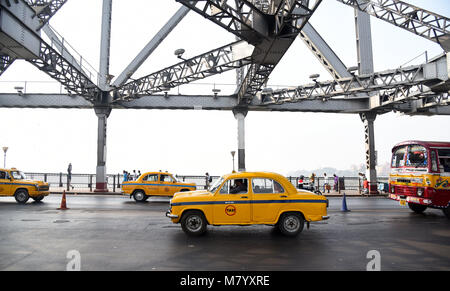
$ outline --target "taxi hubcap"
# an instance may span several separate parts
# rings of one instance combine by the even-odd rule
[[[198,216],[190,216],[187,220],[187,221],[186,225],[189,230],[193,231],[197,231],[201,228],[202,224],[202,221],[200,217]]]
[[[21,192],[17,194],[17,196],[20,201],[24,201],[26,198],[26,194],[23,192]]]
[[[142,192],[138,192],[135,194],[136,200],[142,200],[143,198],[143,193]]]
[[[297,217],[293,216],[288,216],[290,217],[287,217],[284,223],[285,229],[289,231],[290,232],[294,232],[298,230],[300,225],[299,219]]]

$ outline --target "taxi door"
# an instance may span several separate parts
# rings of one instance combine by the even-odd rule
[[[0,171],[0,196],[12,195],[11,194],[11,181],[7,172],[5,171]]]
[[[235,224],[243,224],[250,223],[251,219],[251,198],[248,185],[248,179],[230,179],[224,183],[221,189],[216,193],[213,206],[213,224],[226,224],[230,223]],[[237,184],[241,185],[239,189],[237,188]]]
[[[272,223],[276,220],[281,207],[285,204],[288,196],[282,186],[277,182],[271,179],[265,178],[253,178],[252,181],[253,201],[252,207],[252,221],[255,223]]]
[[[169,174],[161,174],[160,177],[160,194],[164,196],[173,196],[174,193],[179,192],[180,188],[175,182],[175,181],[171,175]]]
[[[159,175],[157,174],[150,174],[148,175],[142,179],[143,185],[146,195],[158,195],[160,189],[159,188]]]

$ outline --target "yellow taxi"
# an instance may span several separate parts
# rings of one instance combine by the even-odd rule
[[[181,193],[176,193],[171,200],[169,209],[166,214],[174,223],[180,223],[184,232],[189,235],[197,236],[205,233],[208,225],[250,225],[255,224],[274,225],[286,236],[296,236],[303,230],[305,221],[309,227],[309,222],[325,220],[329,218],[327,214],[328,200],[323,196],[315,194],[306,190],[298,190],[283,176],[275,173],[261,172],[241,172],[225,175],[215,182],[209,191],[204,190]]]
[[[24,173],[14,168],[10,169],[0,169],[0,196],[14,196],[17,202],[21,204],[24,204],[31,198],[36,201],[41,201],[44,197],[49,195],[49,184],[44,182],[40,181],[27,180]]]
[[[183,192],[196,190],[196,183],[189,183],[179,182],[172,174],[165,172],[148,172],[141,175],[137,180],[133,181],[129,181],[123,182],[122,187],[122,193],[126,195],[130,195],[130,199],[132,197],[138,202],[143,202],[147,200],[150,196],[166,196],[171,197],[177,192]]]

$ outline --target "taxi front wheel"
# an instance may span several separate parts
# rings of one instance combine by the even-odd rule
[[[30,197],[27,190],[21,190],[23,189],[16,191],[15,195],[14,196],[16,201],[20,204],[24,204],[28,201]]]
[[[198,236],[203,235],[206,231],[207,226],[207,222],[202,212],[198,211],[189,211],[183,215],[181,221],[181,225],[184,232],[189,235],[194,236]]]
[[[282,234],[293,237],[296,236],[303,230],[304,226],[304,219],[301,214],[293,212],[289,212],[291,213],[286,213],[282,215],[278,223],[278,226]]]

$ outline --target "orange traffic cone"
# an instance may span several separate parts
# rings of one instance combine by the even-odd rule
[[[57,209],[60,210],[67,210],[70,208],[67,208],[66,203],[66,194],[64,190],[63,193],[63,194],[61,202],[60,208]]]

